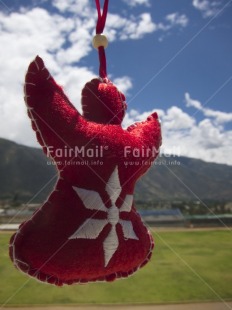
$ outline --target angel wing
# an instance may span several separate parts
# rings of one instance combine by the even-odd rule
[[[70,134],[76,126],[77,123],[82,117],[72,104],[64,93],[62,89],[55,81],[46,68],[42,59],[38,55],[32,63],[29,66],[26,74],[24,90],[25,94],[25,102],[28,110],[28,114],[32,123],[32,127],[36,133],[37,138],[45,153],[48,154],[48,148],[51,146],[55,148],[62,148],[69,145],[70,139]]]

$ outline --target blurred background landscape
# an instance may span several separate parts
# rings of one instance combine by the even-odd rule
[[[232,225],[232,166],[224,164],[209,163],[198,159],[189,158],[181,156],[163,156],[159,157],[147,174],[138,181],[135,192],[135,200],[136,206],[145,222],[153,226],[177,226],[182,227],[205,226],[217,226]],[[54,187],[57,179],[56,168],[52,163],[43,153],[41,149],[21,145],[5,139],[0,139],[0,224],[10,224],[19,223],[29,218],[33,213],[46,199]]]

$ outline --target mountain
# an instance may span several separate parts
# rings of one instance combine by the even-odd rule
[[[137,201],[139,199],[146,201],[153,200],[217,200],[232,201],[232,166],[221,164],[211,163],[196,159],[184,157],[174,157],[172,156],[167,158],[163,157],[158,158],[151,169],[148,172],[137,184],[135,197]],[[139,193],[142,193],[142,199]]]
[[[159,157],[151,169],[138,182],[136,186],[135,196],[135,200],[145,202],[164,200],[194,200],[198,199],[205,200],[221,200],[232,201],[232,166],[222,164],[210,163],[196,159],[184,157],[170,157]],[[55,168],[39,148],[34,148],[25,146],[0,138],[0,200],[7,200],[16,204],[22,202],[41,202],[45,200],[53,188],[56,181],[56,172]]]
[[[15,202],[40,202],[46,199],[54,186],[56,179],[56,171],[54,166],[48,165],[49,161],[40,149],[20,145],[10,141],[0,138],[0,200],[9,200]]]

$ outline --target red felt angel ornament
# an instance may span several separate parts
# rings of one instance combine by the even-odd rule
[[[100,68],[100,78],[94,79],[86,84],[82,92],[82,100],[83,116],[78,112],[45,67],[42,59],[38,55],[29,66],[25,81],[25,100],[34,131],[44,152],[53,159],[56,164],[59,177],[55,188],[43,205],[35,213],[31,219],[21,224],[18,230],[12,237],[10,243],[10,256],[15,266],[22,271],[42,281],[60,286],[64,284],[83,283],[93,281],[111,281],[118,278],[129,276],[148,262],[151,256],[154,243],[150,234],[136,211],[133,200],[133,195],[135,184],[138,178],[146,172],[156,157],[161,143],[160,126],[156,112],[149,116],[146,121],[135,124],[124,130],[121,125],[126,109],[125,96],[107,79],[105,54],[104,49],[107,42],[106,38],[101,34],[104,28],[107,13],[108,1],[104,3],[103,13],[101,13],[99,1],[95,0],[98,13],[98,21],[93,45],[99,50]]]

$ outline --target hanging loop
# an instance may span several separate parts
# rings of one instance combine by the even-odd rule
[[[100,1],[101,0],[95,0],[96,7],[98,16],[98,18],[96,26],[96,34],[93,39],[93,44],[94,48],[98,49],[99,59],[100,66],[99,67],[99,76],[103,79],[107,79],[107,69],[105,51],[106,46],[107,48],[108,42],[107,38],[103,35],[102,35],[105,25],[107,16],[109,0],[105,0],[104,3],[103,8],[103,12],[101,12]]]
[[[100,0],[95,0],[98,15],[98,19],[96,27],[96,34],[101,34],[103,32],[105,25],[108,10],[108,6],[109,0],[105,0],[104,2],[103,11],[101,15]]]

